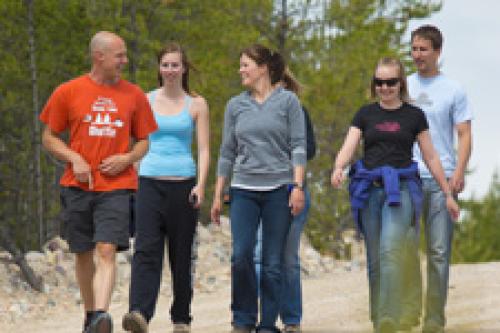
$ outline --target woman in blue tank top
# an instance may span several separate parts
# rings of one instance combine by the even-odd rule
[[[203,200],[209,164],[209,126],[208,107],[204,98],[191,92],[188,81],[190,64],[183,49],[177,43],[169,43],[158,55],[160,88],[149,92],[148,97],[159,129],[149,136],[150,149],[139,165],[139,185],[136,201],[136,232],[135,251],[133,259],[130,291],[129,312],[123,318],[123,329],[135,333],[147,333],[148,325],[154,313],[160,285],[164,256],[165,241],[168,245],[168,251],[173,287],[173,302],[169,313],[176,332],[189,332],[190,323],[192,319],[190,309],[192,294],[191,254],[199,208]],[[191,149],[194,128],[196,132],[198,152],[198,171],[193,159]]]

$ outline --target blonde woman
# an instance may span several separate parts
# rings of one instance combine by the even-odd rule
[[[422,110],[409,104],[406,79],[403,66],[397,58],[382,58],[377,65],[371,83],[372,96],[378,100],[362,107],[355,115],[343,145],[337,156],[331,177],[331,182],[334,187],[339,187],[345,178],[343,171],[352,158],[359,143],[363,138],[363,158],[351,167],[349,188],[353,213],[366,243],[370,298],[370,312],[375,331],[379,333],[393,333],[397,331],[399,316],[404,245],[410,228],[417,222],[421,211],[422,195],[422,187],[416,163],[412,161],[412,149],[415,142],[419,145],[426,164],[446,196],[446,207],[454,219],[458,219],[459,209],[453,197],[438,156],[431,142],[426,118]]]

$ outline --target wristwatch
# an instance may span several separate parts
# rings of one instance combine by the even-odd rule
[[[304,186],[303,184],[298,182],[294,182],[292,185],[292,188],[297,188],[302,191],[304,190]]]

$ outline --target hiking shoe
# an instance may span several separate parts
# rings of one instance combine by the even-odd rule
[[[299,324],[285,324],[283,331],[283,333],[298,333],[302,332]]]
[[[122,321],[122,328],[126,331],[128,331],[134,333],[147,333],[148,331],[148,324],[146,320],[142,314],[138,311],[131,311],[123,316]]]
[[[173,326],[173,333],[189,333],[190,331],[190,326],[189,324],[181,323],[174,323]]]
[[[87,330],[88,332],[89,333],[112,333],[113,325],[111,317],[107,312],[100,312],[95,314]]]

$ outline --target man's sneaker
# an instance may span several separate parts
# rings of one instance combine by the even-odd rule
[[[126,331],[134,333],[147,333],[148,331],[148,324],[146,320],[142,314],[138,311],[131,311],[123,316],[122,321],[122,328]]]
[[[112,333],[113,327],[113,325],[111,317],[107,312],[99,312],[95,314],[94,314],[93,318],[87,330],[88,332],[89,333]]]
[[[189,324],[181,323],[174,323],[173,326],[173,333],[189,333],[190,331],[190,326]]]
[[[298,333],[302,332],[299,324],[287,324],[284,326],[283,333]]]

